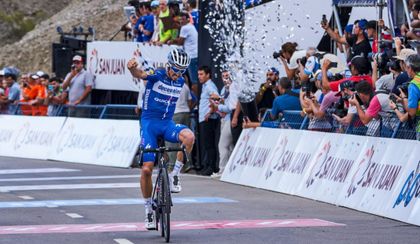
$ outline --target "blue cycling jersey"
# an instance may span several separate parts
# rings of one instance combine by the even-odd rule
[[[174,81],[168,77],[165,70],[157,70],[155,74],[147,76],[146,80],[147,80],[146,88],[143,99],[142,119],[151,119],[172,120],[174,113],[177,101],[180,96],[183,85],[185,81],[183,78],[179,78],[178,80]]]

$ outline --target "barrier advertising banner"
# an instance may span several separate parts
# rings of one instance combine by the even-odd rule
[[[225,169],[221,180],[304,197],[321,201],[395,219],[413,224],[420,225],[420,142],[394,139],[369,137],[295,130],[257,128],[243,131]]]
[[[167,56],[172,47],[166,45],[160,46],[154,46],[146,43],[126,42],[99,42],[89,42],[87,48],[87,70],[93,75],[94,83],[94,89],[110,90],[139,91],[139,87],[142,80],[133,78],[130,72],[127,68],[128,61],[132,58],[139,59],[140,55],[149,64],[143,64],[144,68],[149,66],[154,68],[163,67],[167,60]],[[139,61],[140,65],[143,63]]]
[[[138,121],[117,120],[102,120],[90,119],[68,118],[59,135],[55,139],[49,159],[68,162],[94,164],[106,166],[125,167],[130,166],[140,143],[139,129],[139,125]]]
[[[37,117],[15,116],[1,115],[0,118],[1,123],[0,134],[0,155],[5,156],[38,159],[47,160],[50,149],[54,144],[54,139],[59,133],[66,119],[62,117],[56,117],[52,118],[48,117]]]

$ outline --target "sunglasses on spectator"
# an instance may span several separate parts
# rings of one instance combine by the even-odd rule
[[[174,67],[170,66],[172,67],[170,67],[173,72],[178,75],[180,75],[184,74],[186,70],[184,69],[178,69]]]

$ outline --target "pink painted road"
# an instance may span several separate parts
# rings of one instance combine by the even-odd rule
[[[268,219],[266,220],[240,220],[230,221],[226,220],[220,221],[192,221],[174,222],[171,224],[172,230],[187,230],[210,229],[245,229],[268,228],[315,227],[331,227],[346,226],[343,224],[336,223],[318,219]],[[142,231],[146,231],[143,223],[110,223],[106,224],[62,225],[36,225],[14,226],[0,226],[0,235],[13,234],[37,234],[60,233],[68,233],[111,232]]]

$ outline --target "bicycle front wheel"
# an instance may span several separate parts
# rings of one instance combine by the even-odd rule
[[[161,200],[161,212],[160,221],[161,233],[162,237],[165,237],[165,241],[169,243],[170,237],[170,220],[171,206],[172,204],[171,199],[171,195],[169,185],[169,180],[167,170],[166,168],[162,168],[161,177],[161,185],[162,183],[160,190],[161,196],[160,194]]]

